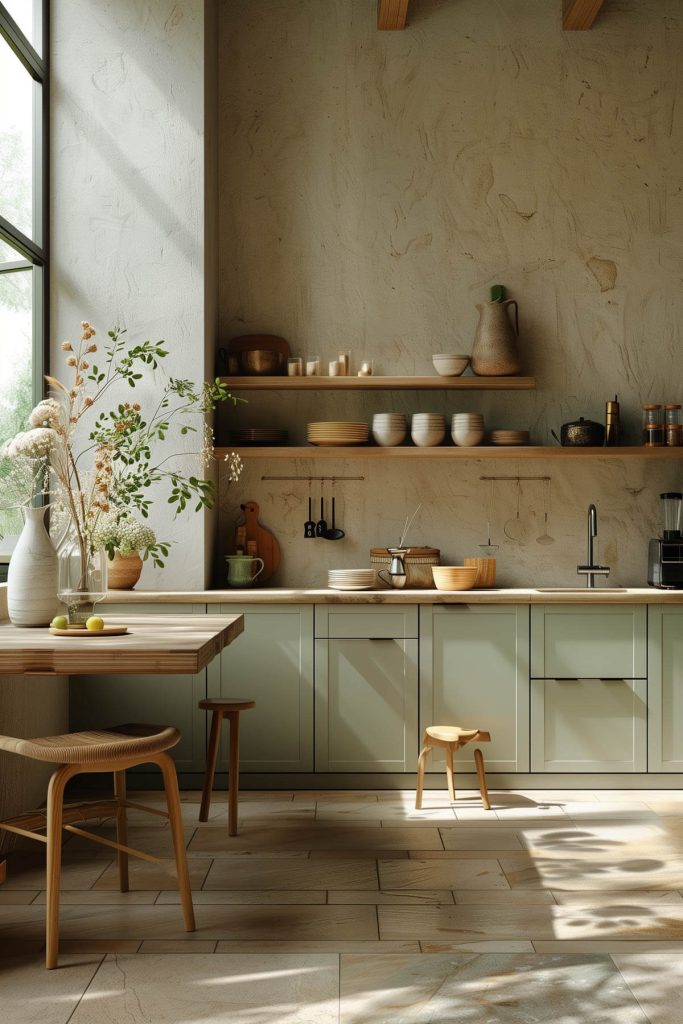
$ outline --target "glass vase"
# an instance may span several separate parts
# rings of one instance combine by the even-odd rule
[[[82,539],[74,532],[68,534],[58,551],[58,598],[66,606],[69,624],[82,626],[94,612],[95,604],[103,599],[107,590],[107,552],[101,548],[94,548],[88,538]]]

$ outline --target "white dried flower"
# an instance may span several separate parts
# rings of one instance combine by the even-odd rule
[[[36,458],[50,454],[56,446],[58,438],[56,432],[50,427],[39,427],[28,431],[20,433],[4,445],[3,454],[10,458],[24,457],[31,458]]]
[[[55,429],[61,425],[62,419],[62,408],[59,402],[54,399],[49,398],[42,401],[34,408],[29,417],[29,422],[32,427],[39,427],[46,426]]]
[[[97,547],[108,547],[114,549],[123,555],[128,555],[145,549],[156,542],[155,532],[148,526],[143,524],[130,513],[114,510],[99,516],[97,523],[93,532],[93,541]]]
[[[227,465],[228,481],[230,483],[238,481],[243,469],[243,463],[241,458],[237,452],[229,452],[224,457],[224,461]]]

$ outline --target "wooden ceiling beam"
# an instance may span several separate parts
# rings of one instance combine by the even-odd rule
[[[378,0],[378,30],[401,30],[405,28],[408,8],[409,0]]]
[[[568,31],[583,31],[591,28],[605,0],[563,0],[563,30]]]

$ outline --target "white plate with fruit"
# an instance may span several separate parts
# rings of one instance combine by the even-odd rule
[[[107,626],[101,616],[91,616],[84,625],[69,625],[67,616],[61,615],[54,618],[50,624],[49,631],[52,635],[67,637],[86,637],[91,638],[117,636],[129,633],[128,626]]]

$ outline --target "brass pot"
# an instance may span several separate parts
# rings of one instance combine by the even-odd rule
[[[240,356],[241,364],[243,373],[247,375],[278,375],[282,373],[284,369],[284,356],[280,353],[275,351],[262,349],[264,350],[252,350],[242,352]]]

